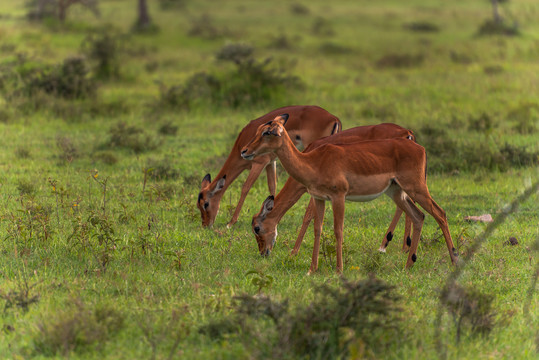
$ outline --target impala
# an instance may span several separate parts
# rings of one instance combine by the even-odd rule
[[[435,218],[443,233],[452,263],[456,264],[458,258],[450,234],[445,213],[430,196],[426,182],[426,154],[424,148],[412,141],[403,138],[366,141],[344,144],[325,144],[307,153],[301,153],[294,146],[284,127],[289,115],[283,114],[272,121],[260,126],[251,142],[242,149],[241,155],[247,160],[270,153],[275,153],[289,175],[305,186],[315,203],[315,236],[312,259],[309,274],[317,271],[320,239],[325,206],[325,201],[331,201],[334,219],[334,231],[336,239],[337,269],[339,273],[343,271],[342,253],[345,200],[356,201],[370,201],[385,193],[412,219],[412,239],[405,268],[412,267],[417,259],[416,252],[425,215],[415,206],[414,201]],[[264,243],[265,250],[271,250],[273,243]]]
[[[240,156],[240,151],[253,137],[258,127],[262,124],[273,119],[278,115],[286,112],[290,115],[286,127],[289,135],[293,140],[293,145],[306,147],[316,139],[336,133],[342,129],[341,123],[338,118],[322,108],[317,106],[287,106],[275,110],[251,122],[244,127],[238,136],[226,161],[213,182],[209,173],[201,181],[201,188],[198,196],[197,205],[201,214],[203,227],[211,226],[214,222],[220,206],[220,201],[226,190],[237,177],[245,170],[249,170],[249,174],[242,188],[240,198],[233,215],[226,227],[230,227],[237,222],[241,208],[250,189],[262,171],[266,168],[268,186],[270,194],[276,194],[276,168],[275,155],[269,154],[258,157],[255,161],[247,161]]]
[[[284,186],[275,198],[272,194],[265,200],[259,213],[253,216],[252,226],[260,251],[264,256],[270,253],[263,246],[267,242],[275,243],[277,235],[277,225],[286,212],[296,203],[307,190],[303,185],[290,176]],[[377,139],[404,138],[415,141],[413,132],[395,124],[385,123],[383,124],[357,127],[345,130],[337,134],[317,140],[310,145],[304,152],[305,153],[325,144],[345,143]],[[293,249],[290,255],[297,255],[307,228],[314,216],[314,203],[311,199],[305,213],[302,225]],[[401,209],[397,207],[393,220],[385,234],[379,251],[385,252],[388,243],[393,237],[394,230],[402,213]],[[403,251],[407,250],[411,241],[410,234],[411,222],[407,216],[403,246]]]

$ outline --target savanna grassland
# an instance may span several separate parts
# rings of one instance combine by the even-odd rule
[[[513,0],[499,4],[503,24],[494,26],[490,1],[339,1],[148,0],[152,25],[134,30],[137,9],[135,0],[99,0],[99,15],[78,4],[71,6],[63,23],[53,13],[30,21],[25,1],[3,0],[0,5],[0,358],[163,359],[263,358],[534,359],[539,351],[537,279],[539,224],[538,193],[533,192],[515,208],[506,207],[539,180],[539,2],[532,0]],[[447,213],[451,234],[462,259],[472,254],[453,285],[444,287],[453,270],[441,232],[432,217],[426,216],[415,266],[405,272],[406,255],[399,251],[404,227],[401,222],[385,255],[377,251],[395,208],[386,196],[369,203],[347,203],[344,234],[344,281],[336,274],[331,209],[327,209],[318,274],[307,276],[314,234],[309,230],[298,256],[289,258],[309,197],[304,196],[280,222],[278,242],[269,258],[260,258],[250,222],[269,192],[263,175],[251,190],[236,226],[225,228],[234,210],[246,172],[226,192],[213,228],[203,229],[195,202],[205,173],[217,174],[244,124],[278,107],[294,104],[317,104],[340,118],[344,128],[390,121],[413,130],[429,155],[429,192]],[[464,221],[466,215],[508,215],[475,251],[474,243],[488,225]],[[288,176],[279,165],[279,190]]]

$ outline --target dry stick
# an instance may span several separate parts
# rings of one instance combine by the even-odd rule
[[[448,289],[453,286],[456,281],[463,271],[465,267],[480,248],[485,240],[502,224],[503,224],[508,216],[517,210],[519,205],[530,197],[535,193],[539,192],[539,181],[527,189],[510,204],[502,209],[500,214],[495,218],[493,222],[489,223],[483,232],[476,238],[469,251],[458,263],[458,265],[453,272],[450,273],[443,288]],[[441,338],[442,303],[440,302],[438,308],[437,316],[435,322],[436,329],[435,338],[437,350],[441,358],[446,358],[447,354],[443,352]]]

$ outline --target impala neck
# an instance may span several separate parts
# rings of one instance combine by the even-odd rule
[[[246,164],[245,160],[238,156],[233,156],[232,152],[227,159],[225,163],[219,172],[215,177],[212,182],[210,187],[211,189],[215,188],[215,184],[224,176],[226,175],[226,179],[225,184],[222,190],[216,195],[221,194],[220,198],[227,189],[233,182],[246,168],[245,164]]]
[[[282,189],[275,198],[273,210],[268,214],[265,220],[270,224],[276,226],[284,215],[301,197],[306,191],[306,188],[300,183],[293,178],[289,177]]]
[[[289,175],[302,184],[306,186],[308,185],[310,179],[315,179],[317,176],[315,171],[308,160],[309,156],[297,150],[286,131],[283,131],[282,135],[283,139],[283,145],[274,152],[278,156],[281,163]]]

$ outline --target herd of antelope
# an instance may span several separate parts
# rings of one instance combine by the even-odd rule
[[[233,181],[245,170],[249,169],[248,177],[242,187],[240,198],[228,227],[236,223],[248,192],[262,171],[266,169],[268,185],[270,195],[263,203],[260,212],[253,217],[252,226],[261,255],[269,255],[276,241],[278,224],[283,215],[307,192],[312,196],[305,213],[302,226],[291,254],[297,254],[309,223],[314,218],[314,246],[309,274],[317,271],[320,238],[325,210],[325,202],[330,201],[332,206],[336,241],[337,273],[343,271],[342,252],[345,201],[370,201],[386,193],[396,204],[396,212],[378,250],[384,253],[403,211],[406,218],[403,251],[408,252],[406,268],[411,267],[417,259],[416,253],[425,215],[417,208],[416,203],[433,216],[440,227],[445,239],[452,263],[456,264],[458,258],[449,231],[445,212],[430,196],[426,179],[427,166],[425,149],[417,143],[412,131],[390,123],[357,127],[342,131],[342,124],[336,116],[317,106],[290,106],[277,109],[247,124],[240,133],[224,165],[213,181],[209,173],[203,178],[197,202],[204,228],[214,223],[223,194]],[[290,176],[281,191],[276,195],[276,157]],[[297,148],[305,148],[302,153]]]

